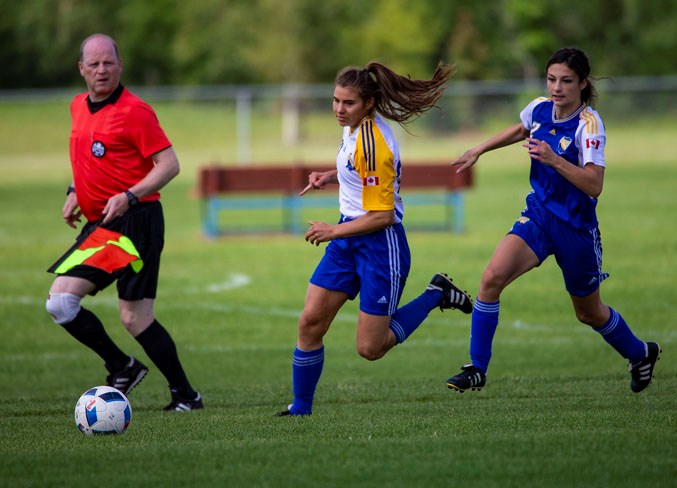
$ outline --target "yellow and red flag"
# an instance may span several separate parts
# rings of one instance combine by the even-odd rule
[[[81,242],[77,243],[58,261],[47,271],[57,274],[63,274],[77,265],[88,265],[102,270],[108,273],[119,271],[130,265],[137,274],[143,268],[143,263],[136,248],[130,239],[122,234],[97,226],[94,231]]]

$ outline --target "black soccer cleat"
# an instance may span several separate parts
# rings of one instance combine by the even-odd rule
[[[656,362],[660,359],[660,355],[662,351],[658,343],[652,342],[646,342],[646,357],[642,361],[635,365],[629,364],[628,369],[631,375],[631,390],[636,393],[643,391],[652,381],[653,377],[653,373]]]
[[[291,407],[292,409],[293,404],[289,404],[286,409],[282,411],[275,414],[274,416],[277,417],[284,417],[288,416],[297,417],[306,417],[311,415],[310,413],[306,414],[295,414],[291,412]]]
[[[138,360],[130,356],[130,360],[126,367],[119,371],[108,375],[106,380],[106,384],[117,389],[127,396],[131,390],[142,381],[148,372],[148,368]]]
[[[162,410],[167,411],[175,411],[179,412],[186,411],[199,410],[204,408],[204,406],[200,393],[196,391],[196,396],[193,398],[182,397],[175,388],[170,388],[171,398],[171,402]]]
[[[462,372],[452,377],[447,380],[447,387],[462,393],[468,389],[480,391],[486,384],[486,375],[480,370],[472,364],[467,364],[462,366]]]
[[[470,314],[473,310],[473,304],[470,295],[466,292],[461,290],[454,285],[451,278],[447,275],[443,273],[437,273],[432,278],[430,282],[427,286],[426,290],[437,290],[442,292],[443,298],[440,306],[440,310],[451,309],[458,309],[466,314]]]

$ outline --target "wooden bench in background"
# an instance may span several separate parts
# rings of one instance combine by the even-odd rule
[[[282,222],[279,230],[292,233],[304,232],[308,223],[302,219],[302,209],[336,207],[336,217],[338,221],[338,185],[331,185],[322,191],[312,191],[301,197],[297,194],[307,185],[309,174],[313,171],[335,170],[335,166],[318,165],[256,166],[226,166],[213,163],[199,169],[197,194],[201,200],[201,218],[203,231],[206,236],[213,237],[243,230],[223,225],[220,214],[225,211],[239,211],[270,209],[282,209]],[[429,228],[461,232],[464,227],[464,191],[473,185],[473,175],[472,168],[459,174],[447,163],[433,162],[408,163],[404,166],[400,191],[405,207],[405,225],[408,230],[416,227],[407,220],[407,209],[413,206],[440,205],[444,208],[443,221]],[[244,232],[271,230],[254,226]]]

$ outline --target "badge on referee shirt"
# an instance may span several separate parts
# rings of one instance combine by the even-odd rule
[[[99,158],[103,157],[105,155],[106,149],[104,145],[101,141],[95,141],[92,143],[91,150],[92,154],[96,157]]]

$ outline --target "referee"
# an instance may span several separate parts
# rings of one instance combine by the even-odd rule
[[[178,159],[152,108],[121,85],[122,63],[115,40],[103,34],[94,34],[84,40],[80,49],[79,70],[87,86],[87,92],[76,96],[70,106],[72,122],[70,141],[70,155],[73,177],[62,212],[65,223],[74,229],[83,216],[87,220],[74,246],[48,270],[57,274],[45,306],[54,321],[101,357],[108,371],[107,384],[127,394],[146,376],[148,369],[142,362],[122,351],[112,340],[95,314],[80,305],[84,296],[94,295],[116,281],[121,323],[142,347],[148,357],[166,378],[172,399],[164,410],[184,411],[204,408],[201,396],[191,385],[180,362],[175,344],[169,333],[155,318],[154,311],[160,260],[164,242],[164,221],[159,191],[180,172]]]

